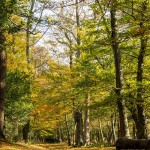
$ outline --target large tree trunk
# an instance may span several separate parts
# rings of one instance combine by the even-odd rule
[[[4,113],[5,101],[5,97],[6,81],[6,53],[4,44],[5,42],[5,37],[3,33],[1,31],[0,33],[0,139],[3,138],[5,138],[3,131],[4,131]]]
[[[136,125],[137,131],[137,138],[142,139],[147,138],[146,127],[145,117],[144,112],[144,107],[143,105],[144,101],[142,96],[143,94],[142,79],[143,81],[143,66],[146,49],[147,43],[147,38],[143,37],[141,37],[141,46],[139,55],[138,59],[138,63],[137,78],[137,87],[138,85],[137,92],[137,103],[138,117],[138,121]],[[142,27],[143,22],[141,25],[141,29]]]
[[[142,12],[141,17],[142,18],[140,24],[141,35],[140,44],[141,42],[140,50],[138,58],[137,76],[137,102],[138,120],[138,124],[136,124],[137,132],[137,138],[140,139],[146,139],[147,137],[145,116],[144,113],[144,107],[143,102],[144,104],[143,93],[143,87],[142,83],[143,79],[143,67],[144,61],[146,50],[148,37],[144,35],[145,33],[145,29],[144,24],[145,18],[144,14],[147,10],[147,3],[146,1],[141,4],[143,6],[141,6],[143,14]]]
[[[74,112],[74,116],[75,128],[75,145],[78,146],[82,146],[83,144],[83,124],[82,115],[82,111],[80,110],[78,110]]]
[[[90,137],[89,122],[89,110],[88,106],[89,108],[90,94],[87,93],[85,100],[85,110],[84,114],[85,112],[84,121],[84,145],[89,145],[90,143]]]
[[[115,93],[116,91],[117,102],[119,114],[119,118],[120,132],[120,137],[129,137],[129,131],[127,117],[125,107],[125,102],[122,97],[122,95],[123,89],[122,91],[123,81],[121,63],[121,56],[118,42],[117,38],[116,21],[116,6],[117,0],[112,0],[111,3],[111,9],[110,13],[111,17],[111,37],[112,47],[114,54],[114,60],[116,73],[116,88]]]

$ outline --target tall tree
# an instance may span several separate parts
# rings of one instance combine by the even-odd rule
[[[75,105],[74,113],[75,129],[75,143],[78,147],[79,146],[83,145],[83,122],[82,113],[82,109],[79,107],[81,107],[80,105],[76,107]],[[77,0],[76,0],[76,4],[75,2],[76,8],[76,25],[77,33],[76,37],[77,45],[80,46],[81,42],[79,31],[80,29],[80,25],[79,10],[79,3],[78,5],[79,1]],[[80,57],[80,51],[78,47],[76,53],[76,58],[79,59]]]
[[[131,55],[133,60],[134,57],[134,66],[136,66],[135,73],[136,71],[136,81],[134,78],[136,85],[136,91],[135,89],[132,94],[130,91],[128,96],[130,100],[130,106],[128,107],[131,113],[131,115],[135,123],[136,128],[137,132],[137,138],[142,139],[147,138],[145,111],[145,107],[144,102],[145,102],[144,95],[144,90],[145,92],[143,80],[144,78],[144,67],[146,55],[148,44],[148,37],[147,33],[149,29],[148,26],[149,26],[149,22],[147,18],[148,18],[148,14],[147,14],[149,6],[147,1],[146,0],[144,1],[130,1],[131,6],[125,11],[122,11],[129,17],[130,15],[130,21],[133,20],[133,23],[129,23],[128,29],[129,28],[133,32],[129,33],[131,32],[127,33],[131,36],[132,40],[137,41],[139,45],[134,49],[132,47],[130,48],[132,53]],[[134,87],[129,86],[130,85],[129,83],[128,88],[131,90]],[[131,13],[127,13],[127,10],[130,12]],[[131,43],[129,42],[125,41],[127,42],[125,43]],[[132,43],[132,45],[134,45],[135,46],[136,45]],[[129,25],[132,24],[131,26]],[[134,29],[133,27],[134,25]],[[136,31],[135,29],[136,27]]]
[[[4,116],[5,100],[5,96],[6,80],[6,53],[4,44],[5,42],[5,37],[3,32],[1,30],[0,33],[0,138],[4,138],[3,129],[4,131]],[[0,5],[1,7],[1,3]]]
[[[149,2],[145,1],[141,3],[141,11],[142,11],[140,15],[141,15],[140,25],[139,23],[141,33],[140,38],[140,48],[138,56],[137,73],[136,81],[137,83],[137,115],[138,120],[136,120],[137,136],[137,138],[141,139],[145,139],[147,138],[146,125],[145,114],[144,110],[144,106],[143,92],[143,82],[142,84],[143,78],[143,68],[144,60],[146,53],[148,37],[146,34],[145,36],[146,28],[144,24],[145,22],[146,24],[146,18],[145,14],[147,10],[147,7],[148,3]]]
[[[5,97],[6,81],[6,48],[5,44],[6,38],[4,34],[6,31],[6,22],[8,18],[7,19],[9,12],[6,4],[6,0],[2,0],[0,4],[0,21],[1,19],[0,24],[0,138],[4,138],[4,132],[3,134],[4,128],[4,117],[5,101]],[[14,4],[16,1],[15,2],[11,1],[10,3]]]
[[[119,47],[118,38],[117,38],[116,21],[116,14],[117,0],[112,0],[111,3],[111,9],[110,13],[111,19],[111,39],[112,47],[114,54],[114,61],[116,73],[115,72],[116,78],[116,86],[115,93],[116,91],[117,102],[119,114],[119,128],[120,137],[127,137],[131,136],[129,134],[128,122],[127,120],[126,111],[125,102],[122,96],[123,92],[123,88],[122,90],[123,84],[123,77],[121,65],[121,53]]]

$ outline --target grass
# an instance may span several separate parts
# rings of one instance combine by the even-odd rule
[[[95,147],[91,147],[85,148],[87,147],[76,148],[68,147],[67,144],[63,143],[57,144],[49,144],[43,143],[39,144],[41,143],[37,144],[30,144],[20,143],[12,144],[4,142],[0,142],[0,150],[115,150],[115,148],[113,147],[101,148]]]

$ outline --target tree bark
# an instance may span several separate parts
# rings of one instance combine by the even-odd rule
[[[132,102],[132,109],[130,109],[132,117],[135,123],[136,129],[136,135],[138,139],[146,139],[147,137],[147,130],[145,116],[144,111],[144,107],[143,90],[143,71],[144,61],[147,45],[148,38],[145,34],[145,32],[146,28],[144,26],[145,22],[145,18],[144,14],[147,10],[147,3],[146,1],[141,3],[141,9],[142,13],[140,14],[139,14],[141,18],[139,25],[140,33],[140,48],[138,57],[137,68],[137,74],[136,78],[137,86],[137,90],[136,101]],[[137,104],[134,104],[135,103]]]
[[[116,140],[116,135],[115,126],[115,122],[116,124],[115,119],[116,119],[114,114],[112,114],[111,117],[111,122],[112,130],[113,140],[113,144],[115,144]]]
[[[79,105],[79,107],[74,109],[74,114],[75,130],[75,145],[80,146],[84,145],[83,144],[83,122],[82,115],[82,111],[80,107]],[[76,25],[77,33],[77,38],[76,36],[77,41],[76,42],[78,46],[81,44],[81,41],[79,33],[80,24],[79,13],[78,0],[75,1],[76,5],[75,4],[76,8],[76,23],[77,27]],[[76,58],[80,58],[80,51],[81,50],[77,49],[76,56]]]
[[[78,0],[76,0],[76,17],[77,31],[77,35],[76,40],[77,38],[77,45],[80,45],[81,43],[80,35],[79,32],[80,24],[79,11],[78,2],[79,4]],[[80,51],[81,50],[77,49],[76,58],[79,58],[80,56]]]
[[[5,138],[4,133],[4,114],[5,102],[5,98],[6,82],[6,60],[7,60],[6,56],[5,43],[6,39],[4,33],[4,29],[3,29],[6,19],[7,21],[7,17],[6,4],[5,6],[6,1],[5,0],[1,0],[0,5],[0,139]]]
[[[26,32],[26,57],[27,61],[28,65],[27,63],[27,69],[28,67],[28,66],[30,62],[30,57],[29,53],[31,52],[29,52],[30,46],[30,35],[31,23],[31,19],[33,15],[33,9],[35,4],[35,0],[31,0],[31,5],[28,16],[27,15],[27,20],[26,29],[27,27]],[[28,142],[28,137],[30,125],[30,118],[29,116],[28,122],[24,125],[23,130],[23,138],[25,142]],[[29,87],[30,89],[30,86]]]
[[[119,114],[119,118],[120,132],[120,137],[128,137],[130,136],[129,131],[127,117],[126,113],[125,102],[122,97],[123,89],[122,91],[123,81],[123,77],[121,65],[121,56],[117,37],[116,22],[116,4],[117,0],[112,0],[111,3],[111,9],[110,13],[111,19],[111,41],[112,47],[114,54],[114,59],[116,75],[116,87],[115,91],[117,99],[117,102]]]
[[[142,94],[143,96],[143,88],[142,84],[143,76],[143,68],[144,60],[147,44],[147,37],[146,39],[143,35],[141,38],[141,46],[138,58],[138,62],[137,79],[137,102],[138,118],[138,124],[136,124],[137,132],[137,138],[142,139],[147,138],[146,128],[146,124],[144,110],[144,106],[143,104],[144,102]],[[143,23],[141,23],[141,28],[143,28]]]
[[[27,15],[27,20],[26,29],[27,27],[26,34],[26,57],[28,64],[30,61],[30,51],[29,53],[30,45],[30,34],[31,24],[31,20],[33,16],[33,9],[35,4],[35,0],[31,0],[31,5],[28,16]]]
[[[133,123],[133,139],[136,139],[136,130],[135,123]]]
[[[83,127],[82,112],[79,110],[78,110],[74,112],[74,116],[75,128],[75,145],[78,146],[82,146],[83,144]]]
[[[65,114],[65,124],[66,122],[67,135],[68,145],[71,146],[71,137],[68,123],[67,114]]]
[[[103,145],[104,143],[104,137],[102,127],[100,118],[98,118],[98,122],[99,132],[100,141]]]
[[[90,95],[88,92],[85,99],[85,110],[84,114],[85,112],[84,119],[84,145],[86,145],[86,146],[90,144],[90,137],[89,122],[89,110],[88,106],[89,108]]]
[[[23,130],[23,139],[26,144],[28,142],[28,138],[30,125],[30,120],[28,120],[27,124],[24,125]]]
[[[6,40],[4,35],[1,31],[0,33],[0,139],[3,138],[5,138],[4,133],[4,114],[5,102],[5,98],[6,82],[6,52],[4,44],[5,44],[5,40]]]

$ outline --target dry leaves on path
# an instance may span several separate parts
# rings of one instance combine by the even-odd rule
[[[11,144],[3,142],[1,142],[0,145],[0,150],[115,150],[115,148],[110,147],[104,148],[92,147],[88,148],[86,147],[76,148],[68,147],[67,144],[63,143],[59,144],[44,144],[46,143],[38,144],[27,144],[21,143]]]

